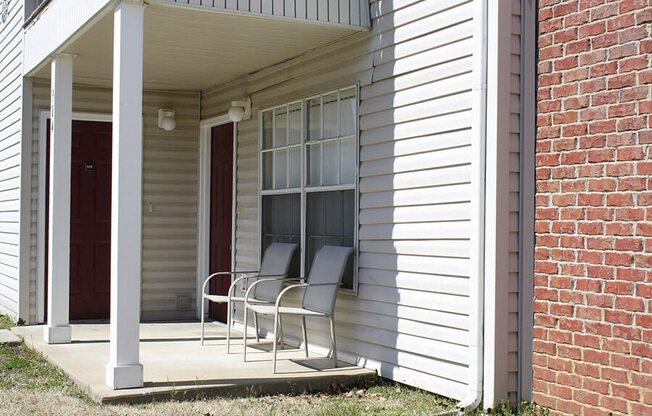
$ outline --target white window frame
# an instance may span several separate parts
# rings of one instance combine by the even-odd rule
[[[350,190],[354,190],[354,224],[353,247],[355,252],[352,288],[340,288],[340,293],[348,294],[357,296],[359,283],[359,193],[359,162],[360,158],[359,123],[360,92],[359,83],[332,90],[263,109],[258,112],[258,243],[259,259],[262,255],[262,224],[263,196],[278,195],[301,194],[301,202],[300,270],[301,276],[307,276],[305,252],[306,248],[306,215],[307,197],[308,193]],[[306,168],[308,154],[306,150],[309,145],[307,128],[307,102],[319,97],[321,101],[320,109],[321,113],[320,117],[321,127],[323,131],[323,97],[335,93],[339,93],[350,89],[355,89],[355,98],[356,114],[354,118],[355,176],[353,183],[345,184],[311,186],[307,184],[308,180]],[[301,150],[301,182],[300,187],[281,189],[263,189],[263,119],[263,112],[272,111],[272,131],[275,136],[276,119],[273,110],[284,107],[288,108],[297,103],[301,103],[301,141],[299,145]],[[320,143],[352,136],[338,136],[334,138],[322,139]],[[323,178],[323,145],[321,154],[322,160],[321,166]],[[287,116],[287,130],[289,133],[289,110]],[[272,160],[274,160],[273,152],[275,148],[264,150],[272,152]],[[272,172],[273,185],[275,181],[275,171]],[[338,99],[338,118],[341,117]],[[288,140],[287,148],[295,145],[290,145]],[[340,169],[338,176],[342,174]]]

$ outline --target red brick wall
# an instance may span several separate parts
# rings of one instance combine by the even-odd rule
[[[582,415],[635,414],[652,416],[652,136],[651,53],[652,0],[581,0],[577,1],[539,0],[538,126],[536,168],[537,187],[536,206],[534,369],[534,400],[562,413]]]

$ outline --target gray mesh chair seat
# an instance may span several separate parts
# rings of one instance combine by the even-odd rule
[[[329,318],[330,324],[332,351],[332,357],[337,367],[337,358],[334,322],[334,311],[337,291],[341,284],[345,267],[354,248],[324,245],[316,254],[306,283],[293,284],[282,290],[277,297],[273,305],[256,303],[252,297],[256,289],[256,285],[264,283],[260,281],[255,282],[250,286],[245,295],[245,304],[244,317],[246,326],[248,311],[252,311],[256,315],[260,314],[267,315],[274,315],[273,358],[273,369],[276,374],[277,350],[277,335],[282,330],[280,318],[282,314],[301,316],[304,348],[306,357],[308,357],[308,346],[306,322],[305,317],[308,316]],[[301,306],[281,306],[281,301],[286,294],[302,287],[304,291]],[[245,333],[243,340],[244,349],[242,358],[246,361],[247,338]]]
[[[204,282],[202,288],[201,321],[201,343],[204,344],[205,307],[206,301],[217,303],[227,303],[227,353],[230,352],[231,329],[233,322],[234,305],[238,302],[244,302],[244,297],[235,295],[235,289],[238,283],[244,283],[254,279],[257,284],[255,290],[250,297],[249,302],[255,304],[267,303],[272,304],[283,288],[283,281],[287,279],[288,270],[298,245],[291,243],[272,243],[265,251],[259,271],[218,272],[210,275]],[[237,277],[231,284],[226,295],[214,295],[206,293],[206,288],[210,280],[214,278],[230,278]],[[255,315],[255,325],[256,337],[258,340],[258,319]],[[245,323],[244,333],[246,336],[247,328]]]

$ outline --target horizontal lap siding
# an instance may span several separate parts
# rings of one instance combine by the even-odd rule
[[[142,315],[144,319],[180,319],[195,317],[197,216],[197,168],[198,94],[194,92],[165,92],[145,91],[143,95],[144,134],[143,171],[143,200]],[[49,110],[50,94],[50,85],[48,81],[36,81],[34,87],[32,182],[30,319],[36,322],[37,301],[38,227],[38,211],[39,115],[42,110]],[[112,106],[112,90],[75,86],[73,94],[73,111],[81,112],[111,114]],[[157,128],[158,108],[175,108],[177,127],[173,132],[166,132]],[[191,309],[177,310],[176,295],[189,296]]]
[[[172,3],[180,5],[185,5],[229,12],[237,12],[249,14],[258,14],[284,18],[313,21],[362,27],[368,27],[368,0],[155,0],[164,3]]]
[[[0,313],[8,314],[14,319],[18,317],[19,287],[19,261],[20,183],[21,171],[20,152],[22,93],[22,41],[23,1],[10,2],[7,18],[0,28],[0,168]]]
[[[142,314],[144,319],[172,319],[195,318],[196,314],[197,193],[198,129],[198,103],[199,97],[197,92],[145,92],[143,99],[144,129],[143,200]],[[175,108],[177,127],[171,133],[158,128],[158,108]],[[187,297],[189,307],[184,309],[182,302],[176,303],[177,296]]]
[[[255,117],[238,125],[237,169],[236,266],[242,270],[258,267],[258,110],[360,82],[360,133],[359,292],[357,296],[342,293],[338,297],[336,314],[339,352],[347,359],[378,370],[383,376],[456,398],[465,395],[468,374],[469,278],[470,165],[472,8],[470,1],[420,1],[397,0],[371,3],[373,27],[371,33],[355,35],[324,49],[312,52],[288,63],[269,68],[228,84],[203,92],[202,119],[222,114],[228,109],[228,101],[252,95]],[[313,319],[308,322],[310,342],[320,346],[329,347],[328,328],[324,320]],[[284,319],[284,333],[300,338],[300,331],[296,320]],[[269,321],[261,320],[262,327],[269,327]]]

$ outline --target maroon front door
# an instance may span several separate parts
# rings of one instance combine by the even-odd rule
[[[209,265],[210,273],[231,270],[232,207],[233,162],[233,123],[222,125],[211,129],[211,182],[210,205],[210,258]],[[230,277],[226,276],[221,278],[217,277],[211,280],[209,291],[212,294],[226,295],[231,282]],[[226,304],[217,304],[210,302],[209,317],[226,323],[227,317]]]
[[[110,305],[110,254],[111,196],[112,124],[107,122],[72,121],[72,140],[70,234],[70,297],[69,304],[70,320],[86,319],[104,319],[109,317]]]

